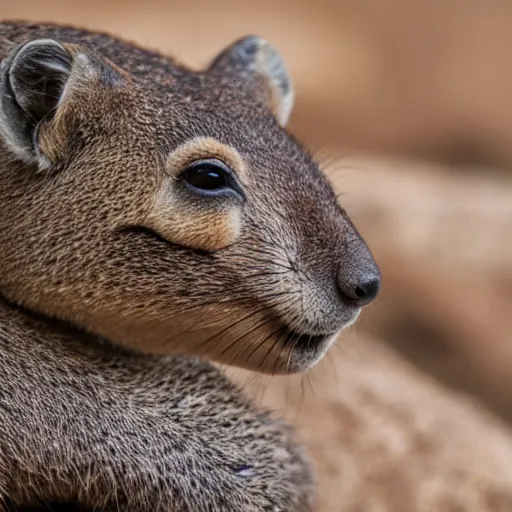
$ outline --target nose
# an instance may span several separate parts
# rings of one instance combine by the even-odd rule
[[[380,271],[365,243],[359,238],[359,243],[349,257],[342,260],[338,271],[337,280],[339,292],[343,301],[353,306],[362,307],[367,305],[375,299],[380,291],[381,283],[381,278]]]
[[[380,290],[381,283],[380,274],[375,274],[373,275],[367,275],[360,278],[354,283],[340,283],[340,292],[345,300],[359,307],[366,306],[376,298]]]
[[[337,262],[336,276],[338,292],[341,299],[344,303],[351,306],[360,307],[366,306],[370,303],[377,297],[381,287],[381,274],[370,250],[351,221],[346,219],[344,243],[338,247],[339,255]]]

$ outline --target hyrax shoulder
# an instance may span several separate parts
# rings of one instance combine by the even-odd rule
[[[41,483],[45,499],[64,499],[108,507],[116,500],[135,512],[146,510],[306,510],[311,479],[306,465],[286,429],[250,407],[219,373],[191,356],[271,373],[287,373],[309,369],[327,351],[340,329],[353,322],[361,310],[378,293],[380,276],[372,257],[314,160],[285,129],[293,106],[292,82],[277,51],[257,36],[243,38],[221,52],[204,71],[191,71],[167,58],[106,35],[56,26],[4,23],[0,27],[0,295],[4,301],[0,332],[10,371],[6,379],[16,400],[0,394],[10,414],[0,419],[0,430],[12,433],[0,442],[0,462],[8,471],[0,476],[0,494],[30,503],[12,481]],[[21,450],[13,424],[24,424]],[[37,325],[24,323],[37,314]]]
[[[2,377],[0,396],[0,502],[7,500],[19,506],[41,506],[40,510],[52,510],[59,503],[76,503],[88,510],[139,512],[267,511],[310,511],[314,495],[310,470],[301,449],[296,445],[289,429],[266,412],[255,409],[219,371],[207,363],[190,358],[141,356],[106,346],[98,347],[93,343],[85,344],[68,328],[57,323],[50,327],[45,321],[24,316],[19,310],[2,304],[0,311],[0,358]]]

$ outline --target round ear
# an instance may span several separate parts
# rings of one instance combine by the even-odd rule
[[[57,107],[61,98],[72,69],[73,57],[63,46],[54,40],[46,39],[41,39],[28,42],[10,54],[2,63],[0,70],[0,131],[6,143],[12,151],[23,160],[29,163],[33,162],[37,156],[37,148],[35,144],[34,137],[38,124]]]
[[[247,36],[235,42],[218,55],[211,64],[209,71],[218,74],[241,76],[248,80],[260,79],[256,91],[261,94],[279,123],[283,126],[287,124],[292,111],[294,95],[292,81],[282,59],[277,51],[267,42],[259,36]]]
[[[65,125],[62,121],[64,108],[70,98],[78,88],[97,87],[100,83],[104,85],[119,85],[123,83],[123,79],[111,65],[96,55],[73,45],[62,44],[52,39],[36,39],[28,42],[13,50],[2,62],[0,68],[0,135],[7,147],[25,163],[36,164],[42,169],[54,163],[68,135]],[[49,123],[53,126],[54,130],[45,130],[44,149],[41,138],[43,128],[47,128]]]

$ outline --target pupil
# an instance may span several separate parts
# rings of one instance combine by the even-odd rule
[[[198,167],[190,170],[188,178],[189,183],[195,187],[201,189],[212,190],[224,187],[226,184],[225,176],[217,170],[210,167]]]

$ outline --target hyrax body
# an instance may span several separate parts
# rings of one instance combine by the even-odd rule
[[[276,51],[258,37],[245,37],[222,52],[205,71],[191,72],[165,57],[105,35],[55,26],[8,23],[0,24],[0,257],[0,510],[69,502],[88,509],[135,511],[304,511],[312,508],[313,492],[309,466],[286,426],[253,407],[206,359],[266,372],[287,373],[308,369],[325,353],[337,332],[356,319],[360,309],[378,293],[379,272],[372,258],[314,161],[284,129],[293,103],[291,81]]]

